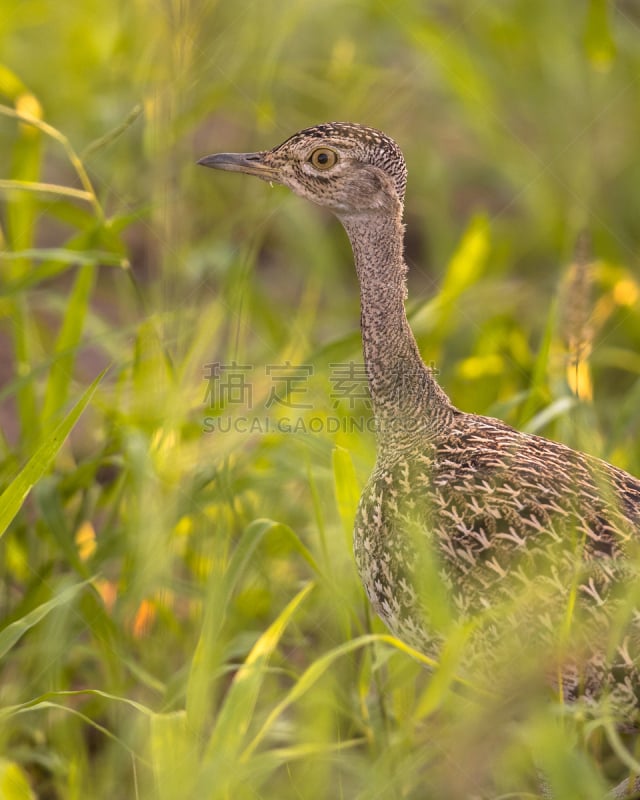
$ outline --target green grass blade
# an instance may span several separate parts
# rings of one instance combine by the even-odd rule
[[[115,704],[119,704],[132,709],[145,716],[149,716],[153,713],[150,708],[132,699],[101,690],[95,689],[82,689],[78,690],[64,690],[47,692],[25,702],[0,708],[0,721],[15,715],[53,706],[66,709],[62,702],[52,702],[58,700],[62,701],[67,698],[95,697],[104,699]]]
[[[36,800],[36,796],[32,792],[25,774],[19,765],[15,762],[2,758],[0,761],[0,797],[4,800]]]
[[[10,250],[31,249],[35,240],[35,230],[37,215],[37,204],[34,194],[10,192],[5,201],[5,215],[7,246]],[[23,127],[18,129],[18,135],[11,160],[10,180],[0,180],[0,194],[4,183],[6,187],[32,183],[40,177],[42,162],[42,137],[37,129]],[[38,361],[33,354],[37,346],[37,332],[25,297],[17,296],[9,312],[12,318],[12,346],[16,370],[19,375],[32,377],[32,365]],[[41,431],[35,382],[31,379],[26,381],[20,387],[16,397],[23,443],[27,449],[40,438]],[[29,274],[32,264],[27,258],[10,262],[2,272],[2,282],[17,280]],[[27,92],[25,86],[19,102],[33,114],[41,114],[40,104],[35,96]],[[18,90],[17,84],[11,88]]]
[[[453,325],[458,311],[458,301],[462,294],[476,284],[485,270],[491,246],[491,231],[489,222],[485,215],[481,214],[473,217],[469,223],[448,263],[441,290],[436,299],[437,309],[437,325],[433,335],[438,338],[443,338]]]
[[[458,678],[457,672],[461,661],[461,656],[472,632],[476,626],[475,621],[471,621],[453,630],[446,641],[440,654],[438,668],[434,671],[431,679],[417,704],[414,712],[417,719],[424,719],[430,716],[441,706],[448,691]]]
[[[19,191],[35,194],[50,195],[82,200],[92,204],[95,198],[89,192],[61,185],[32,181],[28,181],[8,179],[0,179],[0,192],[5,193],[11,193]]]
[[[568,414],[571,410],[579,404],[575,397],[571,396],[565,396],[553,401],[533,416],[528,419],[521,427],[525,432],[539,434],[547,426],[557,418]]]
[[[24,448],[28,448],[39,438],[41,431],[40,419],[34,382],[32,350],[32,343],[35,338],[34,325],[28,311],[25,297],[18,294],[11,303],[10,315],[13,322],[13,348],[17,374],[20,378],[17,387],[16,397]]]
[[[87,249],[77,250],[60,247],[58,248],[42,248],[13,251],[0,251],[0,261],[12,261],[22,259],[41,261],[49,260],[68,265],[85,265],[98,263],[123,267],[127,261],[121,255],[105,250],[95,250]]]
[[[45,422],[54,416],[67,400],[68,391],[73,373],[75,358],[82,338],[85,321],[93,288],[95,283],[97,267],[93,264],[80,266],[73,286],[60,332],[55,345],[55,353],[57,357],[52,366],[47,384],[42,418]]]
[[[96,720],[74,708],[47,699],[39,698],[39,700],[12,707],[9,714],[5,714],[3,709],[2,717],[53,709],[78,718],[88,726],[98,731],[112,741],[120,745],[134,756],[140,757],[124,739],[116,735]],[[43,697],[54,697],[63,695],[76,696],[95,694],[105,697],[105,693],[94,691],[83,691],[81,692],[55,692],[49,693]]]
[[[557,326],[558,310],[558,303],[557,298],[551,303],[542,341],[539,348],[534,367],[528,395],[519,417],[521,425],[526,431],[532,419],[542,407],[546,406],[551,398],[548,383],[548,374],[550,353],[555,331]]]
[[[136,104],[129,113],[122,123],[119,124],[110,131],[89,144],[82,152],[79,157],[83,163],[88,156],[93,154],[97,151],[113,143],[119,137],[133,124],[143,112],[143,108],[140,104]]]
[[[90,583],[90,579],[68,587],[48,601],[43,603],[19,619],[5,627],[0,633],[0,659],[6,654],[25,633],[41,621],[53,610],[68,603],[75,598],[78,593]]]
[[[231,764],[235,762],[253,715],[259,692],[266,674],[266,667],[286,628],[297,610],[315,585],[311,582],[301,590],[288,604],[276,619],[260,637],[249,654],[245,662],[236,674],[217,719],[215,727],[207,745],[205,759],[209,767],[202,777],[208,782],[210,769],[221,763]]]
[[[175,713],[153,714],[150,720],[150,750],[155,782],[156,795],[159,800],[172,800],[191,797],[191,785],[197,776],[196,750],[190,746],[192,741],[187,726],[186,712],[180,711]]]
[[[211,573],[205,612],[200,636],[193,659],[188,681],[186,706],[190,729],[198,731],[202,728],[209,709],[215,706],[211,688],[222,655],[223,647],[221,633],[226,617],[226,610],[239,580],[255,550],[267,534],[282,527],[279,523],[266,519],[259,519],[247,526],[236,546],[230,561]]]
[[[319,658],[311,664],[285,696],[272,710],[257,734],[244,751],[242,755],[242,760],[249,759],[268,733],[277,719],[285,710],[313,687],[327,670],[339,659],[357,650],[376,642],[387,644],[419,661],[426,666],[434,670],[439,669],[439,663],[415,650],[395,637],[385,634],[367,634],[341,644]],[[451,671],[447,671],[447,683],[462,686],[472,691],[478,695],[487,694],[479,688],[475,687]]]
[[[101,372],[85,391],[80,399],[71,410],[41,443],[19,473],[4,491],[0,497],[0,537],[4,534],[9,525],[20,509],[26,497],[35,483],[44,475],[72,429],[90,401],[97,387],[105,374],[106,370]]]
[[[0,95],[3,95],[15,102],[19,96],[29,93],[27,87],[17,74],[11,70],[5,65],[0,63]]]
[[[0,181],[0,188],[26,189],[28,191],[41,191],[45,193],[53,192],[62,196],[72,197],[85,200],[92,205],[96,217],[100,220],[104,220],[103,212],[81,158],[76,153],[66,136],[42,119],[42,110],[37,100],[33,98],[32,102],[28,103],[26,108],[22,110],[14,109],[0,104],[0,114],[11,117],[24,123],[25,137],[34,138],[34,130],[43,133],[57,142],[62,146],[84,189],[80,190],[61,186],[30,181]]]
[[[318,659],[304,672],[285,696],[271,711],[257,734],[242,754],[242,760],[248,760],[268,733],[279,716],[291,705],[314,686],[334,662],[346,655],[370,643],[377,637],[368,635],[347,642],[338,646]]]
[[[610,69],[616,56],[616,44],[612,33],[609,15],[609,3],[605,0],[590,0],[584,35],[584,45],[587,57],[594,69],[604,72]]]
[[[346,538],[350,545],[355,517],[360,497],[361,490],[350,453],[347,449],[337,446],[332,453],[332,460],[335,492],[338,511]]]
[[[487,218],[483,213],[473,217],[467,227],[455,251],[449,261],[443,282],[440,295],[441,302],[446,305],[457,298],[464,291],[474,285],[482,274],[486,264],[490,250],[490,225]]]

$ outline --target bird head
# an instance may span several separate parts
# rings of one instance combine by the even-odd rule
[[[295,134],[273,149],[254,153],[221,153],[204,157],[198,163],[207,167],[250,174],[270,182],[285,185],[297,194],[318,205],[328,208],[341,218],[362,214],[394,214],[402,211],[406,181],[406,168],[402,152],[393,140],[378,130],[353,123],[331,122],[308,128]]]

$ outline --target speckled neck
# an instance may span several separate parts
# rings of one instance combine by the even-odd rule
[[[357,215],[346,216],[341,219],[352,245],[361,293],[361,325],[364,357],[378,430],[378,446],[381,451],[413,446],[419,437],[434,438],[447,427],[453,409],[447,397],[423,362],[407,319],[404,304],[406,297],[406,266],[403,254],[404,227],[400,207],[397,215],[379,214],[373,223],[371,218]]]

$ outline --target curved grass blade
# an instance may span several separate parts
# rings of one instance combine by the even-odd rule
[[[376,642],[386,643],[418,660],[426,666],[434,670],[439,667],[439,663],[420,653],[391,635],[383,634],[368,634],[339,645],[311,664],[285,696],[271,711],[258,733],[245,749],[241,756],[242,761],[249,759],[271,728],[279,716],[314,685],[331,666],[335,661],[357,650]],[[447,674],[447,684],[455,683],[470,689],[479,695],[485,693],[481,690],[455,675]]]
[[[244,663],[235,675],[218,716],[215,727],[208,741],[203,760],[205,767],[200,773],[194,796],[206,798],[214,778],[221,796],[226,796],[224,792],[227,783],[223,775],[231,782],[234,766],[229,769],[229,765],[236,765],[237,758],[253,716],[259,693],[266,675],[268,662],[293,616],[315,585],[311,582],[301,590],[289,603],[276,619],[259,638]]]
[[[0,537],[2,536],[22,506],[23,502],[34,485],[45,473],[79,418],[89,403],[97,387],[106,373],[104,369],[85,391],[80,399],[72,409],[50,433],[44,439],[19,473],[4,491],[0,497]]]
[[[22,191],[45,195],[54,195],[81,200],[93,204],[95,198],[90,192],[61,185],[41,182],[6,179],[0,180],[0,192],[9,192]]]
[[[42,620],[53,610],[71,601],[85,587],[90,583],[91,578],[68,587],[62,591],[50,600],[43,603],[17,620],[6,626],[0,633],[0,660],[23,635]]]
[[[84,149],[80,155],[80,159],[84,162],[88,156],[101,149],[109,145],[129,128],[138,118],[143,113],[143,109],[140,104],[136,104],[126,117],[123,122],[119,124],[110,131],[92,142]]]

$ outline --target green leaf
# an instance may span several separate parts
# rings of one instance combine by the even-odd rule
[[[45,473],[84,410],[90,401],[106,370],[103,370],[85,391],[80,399],[72,409],[40,444],[20,472],[4,491],[0,497],[0,537],[4,534],[9,525],[20,509],[25,499],[33,486]]]

